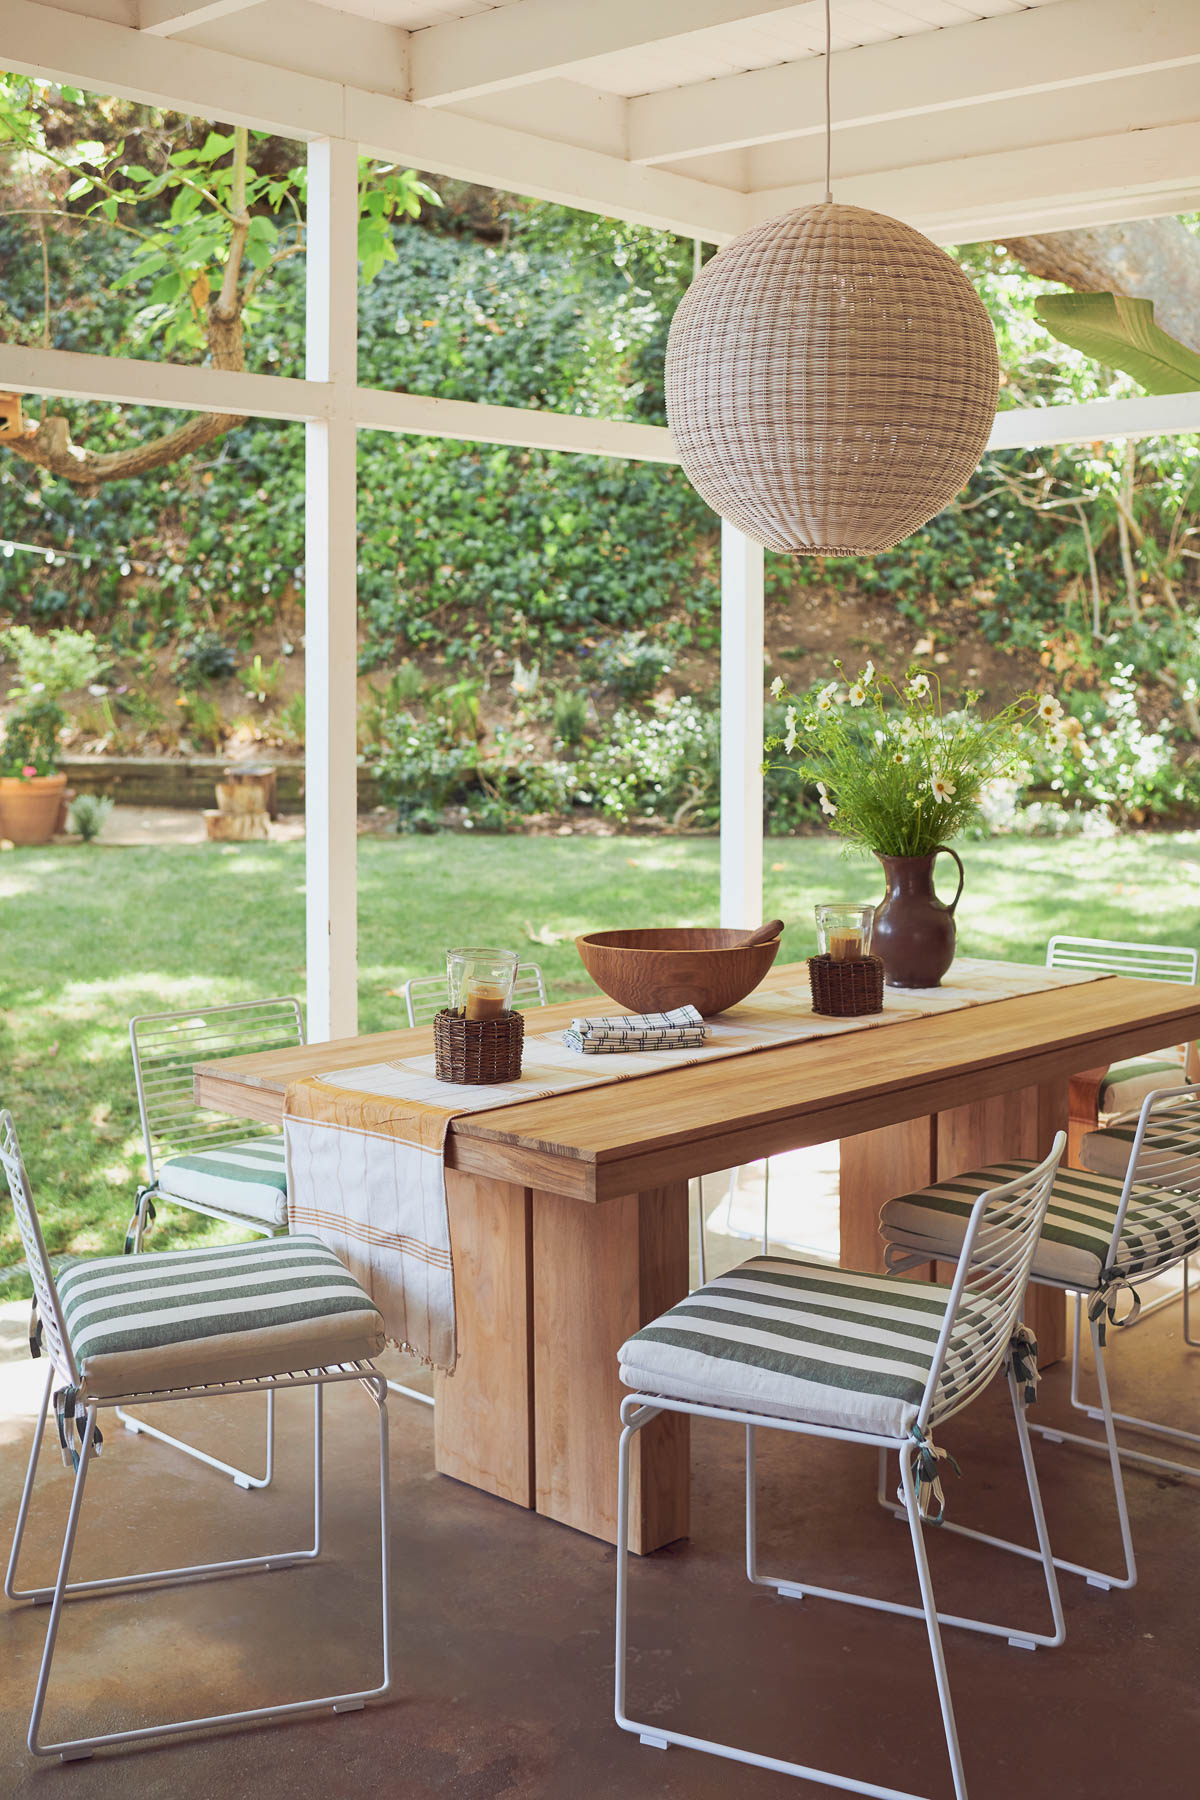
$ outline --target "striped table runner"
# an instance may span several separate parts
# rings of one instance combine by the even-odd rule
[[[452,1371],[456,1355],[452,1259],[444,1177],[444,1146],[452,1120],[461,1114],[488,1110],[815,1038],[835,1036],[1097,979],[1096,973],[959,958],[940,989],[887,991],[882,1014],[835,1020],[814,1015],[808,983],[793,970],[770,976],[747,1000],[707,1023],[707,1038],[701,1046],[584,1057],[566,1047],[557,1032],[527,1034],[520,1080],[475,1088],[437,1081],[432,1054],[324,1073],[291,1084],[285,1102],[290,1230],[317,1235],[334,1250],[376,1302],[391,1342],[438,1368]]]

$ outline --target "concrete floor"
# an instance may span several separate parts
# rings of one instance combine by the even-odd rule
[[[296,1800],[296,1796],[373,1795],[409,1800],[795,1800],[830,1790],[685,1751],[645,1749],[610,1723],[613,1550],[433,1473],[430,1411],[393,1398],[394,1699],[359,1713],[182,1738],[65,1767],[26,1756],[24,1734],[46,1613],[0,1602],[0,1795],[5,1800]],[[813,1600],[798,1604],[749,1587],[741,1573],[740,1436],[732,1426],[695,1426],[693,1538],[635,1566],[631,1705],[640,1715],[945,1800],[951,1795],[922,1626]],[[1131,1472],[1128,1485],[1142,1568],[1134,1593],[1102,1593],[1066,1577],[1067,1646],[1034,1654],[946,1632],[972,1800],[1067,1800],[1111,1794],[1189,1800],[1200,1791],[1200,1487]],[[50,1731],[111,1727],[369,1683],[377,1667],[372,1407],[357,1389],[341,1389],[328,1401],[328,1560],[322,1565],[125,1598],[77,1602],[66,1614],[47,1719]],[[308,1525],[309,1400],[282,1395],[280,1471],[273,1491],[252,1494],[107,1420],[104,1457],[93,1471],[75,1571],[81,1577],[170,1561],[256,1553],[301,1542]],[[874,1507],[872,1457],[851,1447],[763,1437],[759,1485],[764,1567],[904,1599],[915,1591],[905,1530]],[[964,1468],[948,1495],[954,1518],[997,1531],[1028,1529],[1003,1394],[997,1389],[945,1435]],[[1200,1429],[1199,1354],[1183,1348],[1174,1306],[1115,1341],[1118,1398]],[[933,1533],[932,1558],[942,1606],[1038,1626],[1046,1612],[1034,1567],[979,1546]],[[1046,1446],[1040,1452],[1050,1523],[1062,1553],[1111,1565],[1116,1553],[1103,1465],[1087,1453]],[[21,1480],[40,1367],[20,1358],[23,1319],[11,1306],[0,1322],[0,1538],[7,1540]],[[48,1439],[23,1575],[48,1580],[71,1485]],[[252,1465],[260,1451],[261,1399],[192,1406],[192,1430]],[[1038,1414],[1065,1417],[1067,1371],[1045,1378]]]

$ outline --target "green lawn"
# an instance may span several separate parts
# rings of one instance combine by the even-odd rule
[[[303,989],[303,844],[148,848],[71,847],[9,851],[0,857],[0,1102],[15,1114],[52,1251],[116,1252],[120,1245],[141,1167],[125,1021],[135,1012]],[[394,992],[409,975],[434,971],[451,942],[504,942],[545,967],[552,998],[583,997],[590,989],[572,945],[576,932],[615,925],[714,922],[718,848],[712,839],[542,839],[443,837],[367,839],[360,844],[361,1022],[366,1031],[402,1023],[402,1003]],[[971,954],[1040,962],[1051,931],[1195,942],[1200,888],[1200,834],[1133,836],[1101,843],[995,840],[966,847],[967,886],[960,912],[960,949]],[[834,841],[815,838],[767,843],[766,913],[790,921],[786,947],[797,958],[812,948],[812,904],[830,898],[874,899],[882,889],[874,860],[844,857]],[[158,1247],[212,1229],[206,1220],[176,1212],[165,1217],[153,1240]],[[7,1207],[0,1208],[0,1270],[18,1260],[15,1228]]]

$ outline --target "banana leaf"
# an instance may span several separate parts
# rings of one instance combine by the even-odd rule
[[[1109,368],[1123,371],[1153,395],[1200,390],[1200,355],[1155,325],[1153,301],[1104,293],[1067,293],[1040,296],[1036,303],[1037,315],[1056,338]]]

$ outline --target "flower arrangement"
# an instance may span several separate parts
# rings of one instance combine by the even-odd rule
[[[978,812],[982,789],[993,779],[1013,773],[1029,759],[1031,727],[1044,726],[1046,748],[1061,749],[1065,741],[1062,705],[1054,695],[1026,692],[989,717],[978,712],[979,693],[967,690],[956,708],[946,709],[938,675],[912,665],[900,682],[876,671],[871,662],[852,680],[837,662],[839,677],[808,696],[792,696],[780,677],[771,683],[772,697],[787,701],[784,735],[766,739],[767,766],[792,769],[815,784],[821,809],[833,831],[882,856],[923,857],[961,832]],[[791,762],[771,762],[780,750]]]

